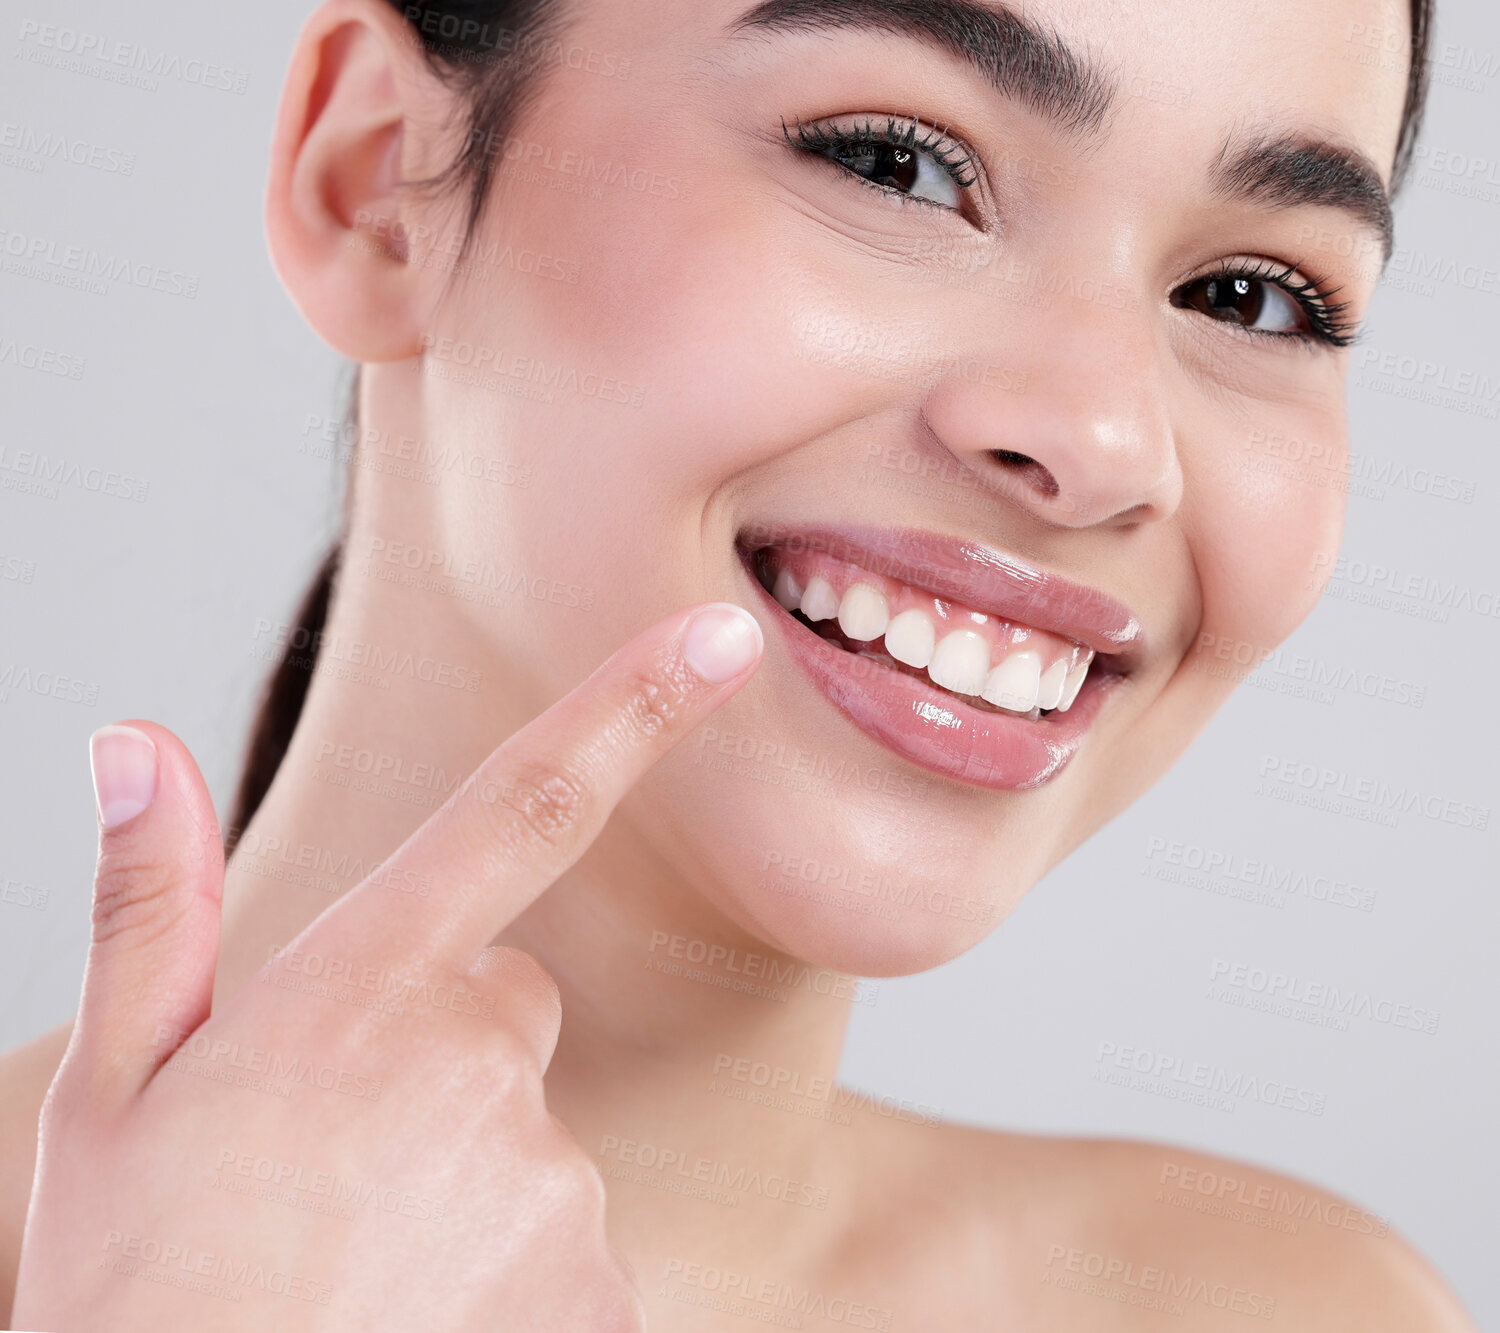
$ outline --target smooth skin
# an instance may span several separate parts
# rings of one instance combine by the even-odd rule
[[[1361,317],[1374,291],[1373,237],[1339,209],[1228,203],[1207,182],[1227,138],[1290,128],[1350,143],[1389,173],[1405,74],[1349,59],[1351,25],[1404,26],[1398,0],[1122,6],[1059,0],[1025,6],[1113,72],[1117,103],[1097,134],[1067,134],[997,92],[948,52],[887,33],[733,36],[730,0],[577,0],[569,47],[628,61],[628,78],[564,65],[549,71],[506,145],[469,268],[451,271],[463,210],[447,197],[398,188],[447,164],[462,132],[397,14],[374,0],[329,0],[298,38],[276,129],[265,220],[276,269],[312,329],[363,368],[360,413],[367,433],[329,642],[420,648],[479,688],[394,673],[382,690],[333,665],[317,674],[288,757],[227,872],[211,1024],[256,1026],[268,957],[354,902],[409,922],[416,941],[448,927],[431,899],[373,895],[364,875],[417,835],[446,791],[648,625],[708,599],[758,606],[733,540],[754,523],[860,521],[980,539],[1124,600],[1142,620],[1148,648],[1064,774],[1033,792],[993,793],[930,777],[868,740],[809,686],[766,623],[766,658],[751,681],[623,792],[608,822],[577,836],[578,859],[522,911],[495,914],[493,945],[525,952],[558,988],[563,1020],[539,1090],[584,1157],[604,1171],[607,1235],[629,1263],[652,1330],[744,1328],[745,1316],[711,1305],[707,1269],[888,1313],[890,1328],[1161,1328],[1162,1312],[1076,1290],[1068,1254],[1091,1254],[1275,1301],[1273,1327],[1324,1330],[1470,1329],[1432,1270],[1397,1237],[1304,1222],[1295,1235],[1164,1205],[1163,1170],[1202,1167],[1305,1193],[1303,1184],[1167,1147],[986,1132],[861,1111],[846,1125],[726,1095],[712,1081],[724,1056],[833,1081],[850,1009],[842,977],[907,974],[953,959],[995,927],[1047,870],[1155,782],[1232,691],[1212,646],[1273,647],[1315,606],[1342,528],[1342,493],[1244,466],[1255,431],[1343,449],[1345,353],[1255,336],[1171,304],[1171,292],[1234,255],[1307,264]],[[473,1269],[448,1307],[459,1320],[512,1299],[504,1256],[533,1235],[592,1237],[576,1194],[551,1232],[511,1187],[546,1173],[558,1142],[520,1144],[472,1098],[382,1097],[366,1131],[329,1139],[259,1104],[186,1079],[120,1096],[112,1122],[134,1147],[77,1148],[117,1197],[141,1192],[158,1227],[213,1225],[319,1249],[346,1300],[424,1281],[413,1228],[370,1228],[352,1259],[346,1223],[239,1196],[243,1209],[182,1191],[171,1135],[213,1107],[213,1142],[278,1160],[288,1151],[371,1180],[399,1161],[431,1196],[493,1190],[495,1210],[476,1251],[430,1242]],[[982,170],[973,217],[899,201],[786,144],[780,124],[866,114],[912,114],[964,136]],[[768,853],[911,884],[981,908],[965,915],[906,907],[893,921],[778,890]],[[763,1186],[728,1207],[621,1169],[626,1142],[810,1187],[823,1206],[788,1203]],[[660,937],[715,945],[801,976],[778,1001],[671,971]],[[472,386],[447,340],[611,379],[628,393],[532,394],[526,373]],[[68,1034],[59,1032],[10,1057],[2,1087],[9,1142],[27,1143]],[[407,1090],[472,1074],[472,1049],[415,1054],[412,1039],[383,1026],[357,1052]],[[505,466],[506,485],[460,466],[413,479],[379,447],[406,438]],[[6,1161],[7,1271],[14,1267],[33,1164],[22,1150]],[[309,1000],[278,1020],[335,1050],[354,1019]],[[527,589],[488,597],[442,571],[475,558]],[[872,778],[808,788],[787,779],[802,758]],[[1189,1305],[1193,1328],[1243,1327],[1227,1300]],[[939,486],[901,486],[907,460],[941,463]],[[360,782],[360,755],[404,766],[381,785]],[[54,1176],[60,1219],[78,1194],[60,1160]],[[135,1281],[129,1316],[172,1294]],[[724,740],[773,757],[717,763]],[[73,1252],[59,1240],[26,1263],[65,1265]],[[594,194],[578,166],[587,157],[607,168]],[[184,1120],[139,1109],[171,1097]],[[370,1108],[340,1099],[339,1125]]]

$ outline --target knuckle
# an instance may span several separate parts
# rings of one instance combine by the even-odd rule
[[[634,732],[647,739],[654,738],[669,730],[683,713],[683,699],[681,694],[665,685],[662,681],[640,673],[631,673],[625,682],[625,702],[622,711],[627,723]]]
[[[108,848],[102,852],[96,870],[92,922],[92,942],[103,943],[124,932],[142,933],[152,939],[170,929],[180,912],[175,891],[179,882],[179,872],[174,862],[159,855],[124,846]]]
[[[510,774],[506,781],[493,789],[492,816],[501,826],[501,833],[512,834],[517,825],[525,838],[554,848],[566,844],[573,832],[586,822],[593,806],[591,791],[582,780],[559,766],[528,760]]]

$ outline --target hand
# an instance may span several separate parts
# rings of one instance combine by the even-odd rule
[[[577,689],[499,747],[379,871],[326,909],[301,935],[210,1017],[219,934],[223,849],[210,800],[192,758],[172,734],[148,722],[103,730],[92,751],[101,825],[91,942],[77,1026],[42,1110],[37,1170],[25,1231],[13,1317],[17,1329],[83,1331],[383,1329],[630,1331],[644,1327],[640,1299],[627,1268],[605,1239],[603,1183],[590,1160],[545,1106],[543,1080],[561,1024],[557,986],[528,954],[487,944],[586,850],[619,800],[648,767],[742,684],[760,660],[761,632],[745,611],[716,604],[661,621],[618,652]],[[392,886],[428,881],[427,898]],[[343,998],[313,989],[340,978]]]

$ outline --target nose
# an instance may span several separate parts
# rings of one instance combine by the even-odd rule
[[[1109,300],[1055,294],[1034,319],[988,311],[987,326],[1005,325],[1003,338],[987,338],[979,355],[960,359],[931,389],[922,408],[926,424],[943,446],[980,474],[988,488],[1052,526],[1082,528],[1159,521],[1175,512],[1182,498],[1182,475],[1167,391],[1168,359],[1139,300],[1120,287],[1097,287]]]

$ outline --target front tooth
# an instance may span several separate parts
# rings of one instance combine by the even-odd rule
[[[803,592],[795,576],[790,569],[782,569],[776,577],[773,590],[773,596],[786,610],[799,610]]]
[[[1037,706],[1043,710],[1057,709],[1063,693],[1068,672],[1068,660],[1064,658],[1056,661],[1042,674],[1038,688]]]
[[[937,645],[927,670],[930,677],[935,683],[955,693],[977,696],[984,687],[989,666],[989,643],[983,636],[974,631],[956,630],[947,634]]]
[[[1057,707],[1059,712],[1066,712],[1073,704],[1087,675],[1092,658],[1091,653],[1080,660],[1067,674],[1061,699]]]
[[[805,617],[814,622],[830,619],[836,616],[839,608],[839,599],[831,584],[821,576],[814,575],[809,581],[801,599],[800,610]]]
[[[1039,654],[1033,651],[1025,650],[1009,653],[989,674],[981,697],[998,707],[1017,712],[1029,712],[1036,706],[1041,673]]]
[[[886,632],[890,619],[887,600],[879,590],[866,583],[856,583],[846,591],[838,606],[838,620],[841,631],[852,640],[871,641],[878,639]]]
[[[934,626],[930,618],[920,610],[910,609],[900,613],[893,618],[885,632],[885,650],[895,660],[917,668],[926,668],[932,660],[936,638]]]

